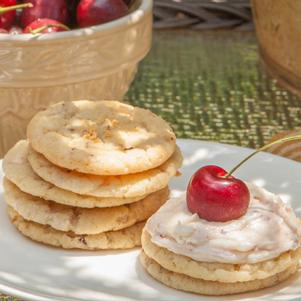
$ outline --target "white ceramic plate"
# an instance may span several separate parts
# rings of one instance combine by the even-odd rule
[[[18,297],[24,300],[63,301],[114,301],[168,301],[221,300],[265,300],[274,301],[301,300],[301,271],[295,276],[284,283],[275,287],[252,293],[218,298],[205,297],[177,291],[164,286],[148,276],[141,266],[138,259],[139,250],[120,252],[96,252],[66,251],[47,247],[28,240],[16,231],[7,218],[1,187],[0,218],[0,291],[4,293]],[[245,164],[236,175],[242,179],[255,182],[274,192],[282,195],[285,200],[291,203],[299,215],[301,214],[301,164],[269,154],[264,153],[258,155]],[[191,175],[201,166],[209,164],[217,164],[229,170],[235,164],[251,152],[247,149],[228,145],[199,141],[187,140],[178,140],[185,157],[184,165],[182,169],[183,175],[172,182],[171,187],[175,190],[184,190]]]

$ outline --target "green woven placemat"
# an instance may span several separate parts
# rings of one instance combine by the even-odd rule
[[[167,32],[156,32],[152,51],[142,64],[138,76],[127,97],[130,103],[151,109],[165,118],[173,125],[178,137],[203,139],[253,147],[257,147],[263,144],[275,133],[285,129],[291,129],[301,125],[301,100],[278,87],[273,80],[267,78],[259,66],[256,40],[253,33],[243,34],[232,31],[208,33],[203,33],[184,31],[169,31]]]
[[[135,82],[127,95],[127,99],[130,103],[151,109],[166,119],[171,123],[179,137],[211,140],[246,146],[256,147],[261,145],[265,142],[275,133],[285,129],[291,129],[301,125],[301,100],[278,87],[273,80],[267,78],[259,67],[256,41],[253,34],[242,34],[231,31],[210,33],[182,31],[155,32],[154,45],[152,51],[142,64]],[[11,301],[16,299],[0,296],[0,301]]]

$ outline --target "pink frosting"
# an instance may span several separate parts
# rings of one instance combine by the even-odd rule
[[[274,258],[289,250],[293,250],[301,246],[301,228],[299,220],[291,207],[283,202],[280,197],[271,193],[264,189],[252,184],[248,184],[251,195],[251,200],[247,213],[239,219],[230,221],[225,223],[211,222],[201,219],[196,214],[192,214],[187,208],[185,195],[177,198],[172,198],[155,214],[149,219],[146,225],[146,229],[151,235],[152,242],[175,253],[187,256],[197,261],[229,263],[235,264],[242,263],[255,263]]]

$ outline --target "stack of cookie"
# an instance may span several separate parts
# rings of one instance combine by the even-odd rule
[[[142,234],[142,250],[140,255],[141,263],[149,274],[161,283],[176,289],[206,295],[223,295],[243,293],[273,286],[285,280],[298,271],[301,254],[301,224],[293,209],[278,196],[260,187],[249,183],[250,203],[245,214],[238,218],[225,221],[216,221],[203,219],[196,213],[190,211],[186,197],[186,193],[179,196],[170,198],[147,222]],[[225,206],[221,208],[216,202],[212,207],[217,212],[232,210]],[[208,177],[205,185],[212,185],[212,178]],[[228,204],[233,200],[227,195]],[[196,203],[203,205],[205,201]]]
[[[33,118],[28,127],[28,141],[19,141],[5,156],[3,164],[5,175],[4,183],[5,197],[9,210],[9,215],[14,225],[26,236],[36,241],[63,248],[96,249],[125,249],[140,245],[141,232],[145,221],[167,200],[169,193],[168,184],[171,177],[175,176],[182,163],[182,156],[176,145],[175,135],[167,123],[150,111],[113,101],[92,102],[88,101],[75,101],[77,102],[59,103],[39,113]]]

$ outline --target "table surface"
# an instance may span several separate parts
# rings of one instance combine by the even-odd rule
[[[233,144],[254,147],[261,146],[270,139],[272,135],[282,130],[292,129],[301,126],[301,99],[278,87],[275,81],[266,76],[260,65],[254,33],[242,33],[231,31],[211,32],[176,31],[159,31],[155,32],[153,49],[141,65],[137,77],[126,98],[132,104],[150,109],[169,121],[180,138],[192,138],[216,141]],[[16,299],[0,295],[0,301],[11,301]]]
[[[260,65],[255,36],[253,33],[242,33],[230,31],[208,33],[188,31],[163,31],[155,33],[153,50],[142,64],[135,82],[127,96],[130,103],[151,109],[166,119],[173,125],[178,137],[211,140],[244,146],[257,147],[266,142],[277,132],[301,126],[301,99],[280,88],[275,81],[266,76]]]

